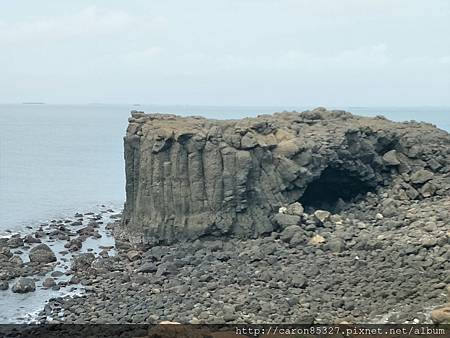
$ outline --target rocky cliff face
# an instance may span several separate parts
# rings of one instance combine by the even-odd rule
[[[207,237],[230,235],[242,238],[256,237],[275,230],[283,224],[276,215],[280,208],[298,201],[307,208],[339,211],[352,199],[363,198],[369,192],[376,192],[380,186],[390,186],[392,194],[401,199],[416,200],[449,193],[443,186],[448,187],[450,136],[429,124],[412,122],[394,123],[381,117],[373,118],[358,117],[343,111],[329,111],[319,108],[312,111],[278,113],[239,120],[210,120],[205,118],[132,112],[124,142],[126,167],[126,202],[121,228],[135,241],[147,243],[161,242],[165,243]]]

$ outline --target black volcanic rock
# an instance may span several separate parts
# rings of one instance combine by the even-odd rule
[[[449,155],[450,135],[429,124],[412,122],[396,123],[380,117],[374,118],[359,117],[343,111],[327,111],[324,107],[302,113],[287,112],[237,120],[210,120],[203,118],[133,112],[124,141],[126,168],[126,201],[122,224],[123,233],[134,241],[148,243],[160,242],[166,243],[203,237],[230,235],[240,238],[253,238],[276,230],[284,221],[272,217],[282,207],[300,201],[306,208],[338,210],[348,202],[380,187],[391,185],[393,191],[406,199],[421,199],[444,193],[439,187],[443,180],[448,183]]]

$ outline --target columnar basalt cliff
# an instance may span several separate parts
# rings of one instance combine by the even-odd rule
[[[306,208],[337,211],[354,198],[362,198],[369,192],[376,192],[379,187],[388,186],[401,198],[415,200],[449,192],[441,190],[439,180],[448,180],[450,136],[430,124],[411,122],[398,124],[382,117],[370,118],[355,116],[345,111],[327,111],[324,107],[302,113],[286,112],[238,120],[211,120],[200,117],[185,117],[163,114],[149,114],[133,111],[124,141],[126,168],[126,203],[121,227],[133,240],[146,243],[162,242],[167,243],[198,238],[228,235],[243,238],[249,238],[272,232],[281,226],[275,216],[281,207],[300,201]]]

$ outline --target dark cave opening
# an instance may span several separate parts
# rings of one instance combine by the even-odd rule
[[[318,209],[327,210],[333,212],[338,212],[345,208],[347,202],[353,201],[370,191],[374,191],[374,187],[369,184],[353,173],[343,169],[332,167],[328,167],[322,172],[321,176],[310,183],[299,201],[306,209]]]

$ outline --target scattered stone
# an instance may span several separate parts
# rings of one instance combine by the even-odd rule
[[[134,261],[140,258],[141,257],[141,253],[135,250],[131,250],[127,252],[127,257],[129,260],[130,261]]]
[[[48,245],[44,244],[39,244],[31,249],[29,253],[29,258],[31,262],[45,263],[49,263],[54,262],[57,260],[55,255]]]
[[[330,211],[318,210],[314,212],[314,214],[315,218],[321,223],[323,223],[329,219],[331,215]]]
[[[15,256],[12,256],[9,260],[9,262],[19,267],[23,265],[24,262],[23,261],[21,257],[19,256],[13,255]]]
[[[95,255],[92,253],[83,253],[74,257],[72,261],[71,267],[73,271],[83,271],[90,267],[92,263],[95,259]]]
[[[0,290],[7,290],[9,287],[9,283],[6,281],[0,281]]]
[[[334,238],[330,240],[327,245],[332,252],[338,253],[342,252],[346,249],[346,245],[344,241],[342,239],[336,238]]]
[[[397,154],[396,150],[391,150],[383,155],[383,159],[384,163],[388,166],[397,166],[401,164],[397,157]]]
[[[433,173],[427,170],[423,169],[421,169],[413,174],[411,177],[411,182],[415,184],[423,184],[433,179],[434,175]]]
[[[32,292],[36,290],[36,287],[34,281],[30,278],[26,278],[22,277],[12,286],[11,290],[15,293],[25,293]]]
[[[23,246],[23,239],[18,236],[14,236],[9,239],[8,238],[7,244],[10,248],[15,249],[13,248],[18,248],[22,246]]]
[[[31,244],[37,243],[41,243],[41,240],[40,239],[35,237],[31,235],[27,235],[27,237],[26,235],[23,241],[26,243]]]
[[[291,284],[293,287],[300,288],[304,288],[307,284],[307,279],[304,277],[300,275],[294,275],[291,279]]]
[[[300,224],[301,220],[301,217],[297,215],[290,215],[282,213],[278,213],[274,216],[273,221],[277,224],[278,224],[281,229],[283,229],[287,227],[292,225],[296,225]]]
[[[290,225],[283,230],[280,235],[280,239],[285,242],[290,243],[293,238],[298,234],[302,234],[302,230],[299,226],[295,225]]]
[[[53,271],[51,274],[52,277],[56,277],[56,278],[60,277],[64,275],[65,274],[61,271],[55,270],[57,271]]]
[[[286,209],[286,213],[290,215],[301,216],[302,216],[304,212],[304,208],[303,207],[299,202],[295,202],[295,203],[289,205]]]
[[[44,288],[51,288],[56,285],[56,283],[54,279],[52,278],[46,278],[43,282],[43,284],[42,284]]]
[[[431,318],[433,322],[433,323],[440,324],[450,324],[450,305],[446,306],[445,306],[434,309],[431,313]]]
[[[319,245],[325,243],[326,241],[324,237],[318,234],[316,234],[310,239],[309,243],[312,245]]]
[[[72,276],[69,281],[69,284],[79,284],[81,280],[80,279],[80,278],[76,276]]]

